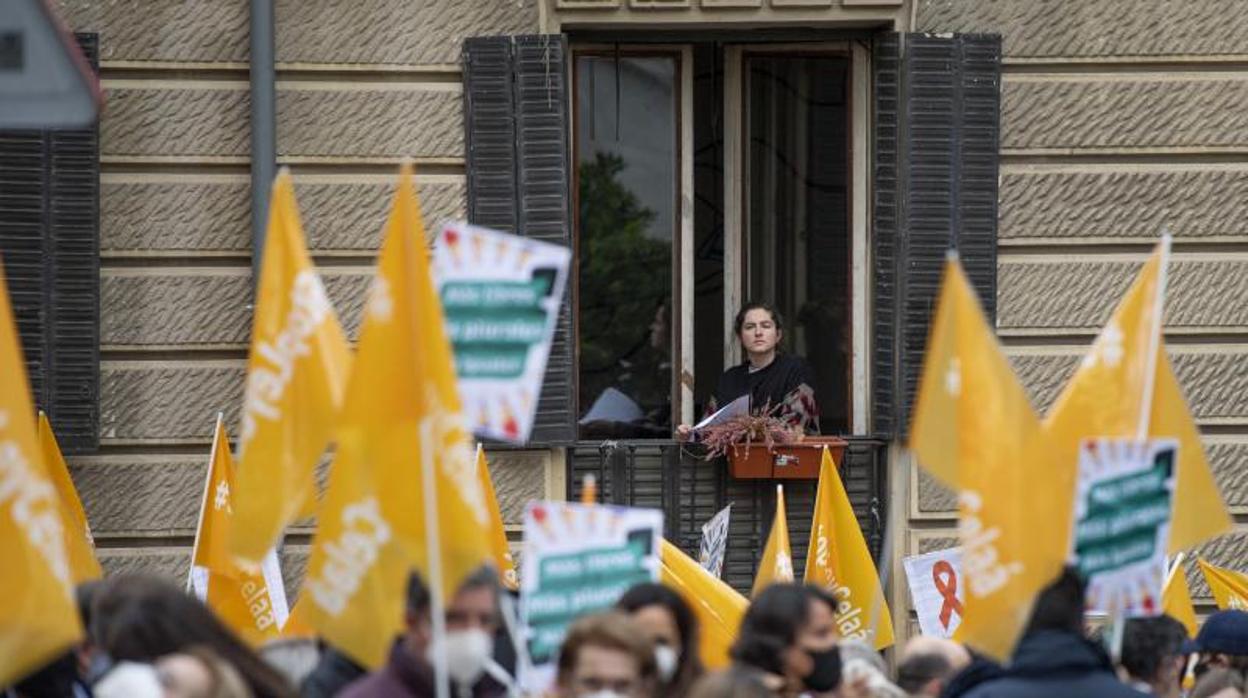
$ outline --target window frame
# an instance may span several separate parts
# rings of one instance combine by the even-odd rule
[[[749,250],[746,227],[748,219],[748,200],[745,177],[748,173],[746,60],[751,57],[835,56],[849,60],[847,149],[849,157],[847,212],[851,250],[850,259],[850,361],[848,387],[851,406],[849,427],[852,434],[868,434],[868,398],[870,390],[871,252],[868,235],[870,166],[869,134],[871,77],[868,47],[859,41],[829,41],[804,43],[748,43],[726,44],[723,48],[724,82],[723,102],[724,125],[724,327],[731,328],[736,312],[744,301],[748,275]],[[724,348],[725,369],[742,361],[740,346],[733,336],[726,332]]]
[[[672,426],[693,421],[693,333],[692,314],[685,309],[693,307],[694,282],[693,265],[693,118],[693,93],[692,46],[687,44],[648,44],[641,42],[613,44],[571,42],[568,53],[569,115],[571,162],[571,207],[572,235],[571,304],[577,330],[572,340],[574,361],[573,401],[578,418],[588,406],[580,404],[580,361],[581,357],[580,314],[580,152],[578,134],[580,114],[578,59],[582,57],[626,57],[671,58],[675,64],[675,99],[676,186],[673,196],[672,262],[670,272],[672,306],[668,319],[673,363],[670,389]]]

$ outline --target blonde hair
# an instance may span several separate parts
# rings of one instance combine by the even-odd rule
[[[206,645],[195,645],[181,653],[199,661],[205,666],[212,679],[212,687],[211,698],[253,698],[254,695],[238,670],[226,661],[217,653]]]

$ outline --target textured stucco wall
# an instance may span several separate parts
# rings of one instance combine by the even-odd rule
[[[108,103],[101,122],[101,449],[98,455],[72,459],[73,471],[107,570],[154,570],[180,578],[186,571],[215,413],[224,411],[231,428],[236,421],[250,327],[249,10],[248,0],[60,0],[61,11],[71,29],[100,33],[101,75]],[[465,188],[459,57],[464,36],[533,33],[540,27],[537,0],[360,0],[349,2],[277,1],[277,125],[279,161],[294,168],[296,192],[309,242],[338,311],[353,338],[400,158],[414,158],[427,221],[463,216]],[[549,455],[512,453],[491,458],[506,516],[517,522],[523,501],[547,495]],[[296,527],[284,554],[291,591],[302,575],[310,527]]]
[[[1233,67],[1248,59],[1248,19],[1217,0],[1144,1],[916,0],[916,29],[923,31],[994,32],[1004,35],[1004,56],[998,328],[1038,410],[1047,409],[1165,226],[1175,237],[1165,321],[1170,356],[1203,435],[1206,452],[1237,520],[1237,531],[1198,551],[1223,564],[1240,565],[1248,553],[1248,228],[1244,226],[1248,171],[1248,75]],[[913,474],[909,514],[912,525],[908,553],[953,545],[954,498],[923,474]],[[1208,611],[1208,587],[1188,566],[1193,590]]]

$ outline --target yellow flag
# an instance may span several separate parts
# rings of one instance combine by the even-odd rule
[[[38,435],[43,461],[48,474],[58,492],[64,529],[64,542],[69,561],[71,577],[75,585],[103,577],[103,572],[95,556],[93,539],[86,515],[47,416],[41,409],[38,415]]]
[[[518,589],[518,578],[513,559],[507,539],[500,508],[496,496],[484,451],[478,444],[476,460],[477,477],[490,513],[489,535],[494,564],[499,571],[500,582],[508,589],[514,591]]]
[[[1229,609],[1248,610],[1248,575],[1225,568],[1213,565],[1198,557],[1197,562],[1209,586],[1218,607],[1223,610]]]
[[[1194,637],[1197,633],[1198,625],[1190,590],[1184,570],[1180,560],[1174,566],[1163,588],[1162,599],[1162,612],[1174,618],[1182,623],[1190,637]]]
[[[1046,543],[1068,550],[1079,447],[1083,439],[1101,437],[1139,438],[1143,436],[1176,438],[1179,442],[1174,510],[1168,552],[1172,555],[1231,529],[1232,521],[1213,478],[1199,436],[1165,352],[1161,336],[1161,318],[1169,244],[1167,237],[1148,261],[1118,305],[1078,369],[1052,407],[1044,423],[1047,468],[1052,479],[1046,491],[1053,499],[1055,525],[1063,535],[1045,538]]]
[[[322,505],[304,589],[309,601],[304,617],[330,642],[371,668],[382,663],[401,621],[408,566],[416,566],[429,581],[435,561],[441,563],[440,582],[445,594],[453,593],[465,576],[493,559],[489,534],[489,511],[476,475],[469,430],[462,418],[451,353],[431,275],[427,245],[409,166],[403,166],[361,331],[358,349],[337,436],[337,448],[326,498]],[[437,535],[426,535],[426,501],[437,506]]]
[[[10,685],[70,648],[82,638],[82,628],[76,605],[70,560],[65,547],[65,526],[55,486],[44,465],[38,445],[31,395],[3,271],[0,263],[0,377],[0,490],[0,558],[4,565],[0,577],[0,686]]]
[[[729,651],[736,638],[742,618],[748,605],[746,598],[706,570],[664,538],[661,543],[661,556],[660,582],[678,592],[689,605],[698,621],[699,633],[699,655],[704,665],[709,669],[725,668],[730,664]]]
[[[894,644],[892,621],[874,563],[829,449],[824,447],[804,576],[805,583],[823,588],[837,600],[836,621],[841,637],[871,642],[878,651]]]
[[[218,416],[202,502],[200,518],[192,558],[191,581],[197,596],[208,605],[225,624],[254,646],[279,637],[281,628],[287,622],[288,612],[280,569],[275,551],[271,549],[257,573],[245,571],[229,553],[229,542],[237,526],[233,504],[235,468],[222,418]]]
[[[240,474],[235,498],[237,533],[230,541],[230,551],[249,567],[257,566],[278,541],[284,528],[298,517],[313,513],[316,496],[315,468],[332,435],[334,420],[343,400],[350,366],[349,346],[306,248],[289,172],[283,169],[274,182],[266,240],[257,295],[238,443]]]
[[[771,529],[758,568],[752,590],[752,596],[756,596],[767,586],[776,582],[794,582],[794,575],[782,485],[777,485],[776,509]]]
[[[1003,660],[1009,656],[1027,622],[1036,593],[1059,574],[1067,552],[1035,544],[1041,533],[1056,525],[1045,517],[1050,513],[1035,494],[1049,487],[1039,437],[1039,422],[1021,386],[1010,367],[956,258],[946,264],[941,294],[934,317],[912,425],[910,445],[920,465],[959,492],[959,531],[963,547],[963,577],[967,583],[960,637],[975,648]]]

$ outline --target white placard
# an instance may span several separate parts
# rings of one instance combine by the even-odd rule
[[[444,224],[433,249],[434,273],[445,316],[447,333],[454,351],[458,385],[466,418],[478,436],[518,443],[528,442],[568,274],[570,250],[565,247],[458,222]]]
[[[1167,570],[1166,556],[1173,510],[1179,444],[1173,439],[1146,440],[1101,438],[1085,440],[1080,446],[1070,558],[1088,582],[1087,605],[1089,610],[1128,616],[1161,614],[1161,592]]]
[[[661,510],[558,502],[530,502],[525,511],[520,598],[520,625],[528,659],[521,667],[519,681],[523,690],[538,696],[553,685],[559,648],[569,625],[579,616],[611,607],[626,590],[638,583],[658,581],[660,565],[660,541],[664,520]]]
[[[965,586],[961,578],[961,549],[957,547],[904,558],[903,564],[921,631],[925,635],[949,639],[962,621],[962,606],[965,596]]]
[[[726,551],[729,528],[731,503],[702,526],[702,535],[699,554],[699,565],[717,578],[721,577]]]

